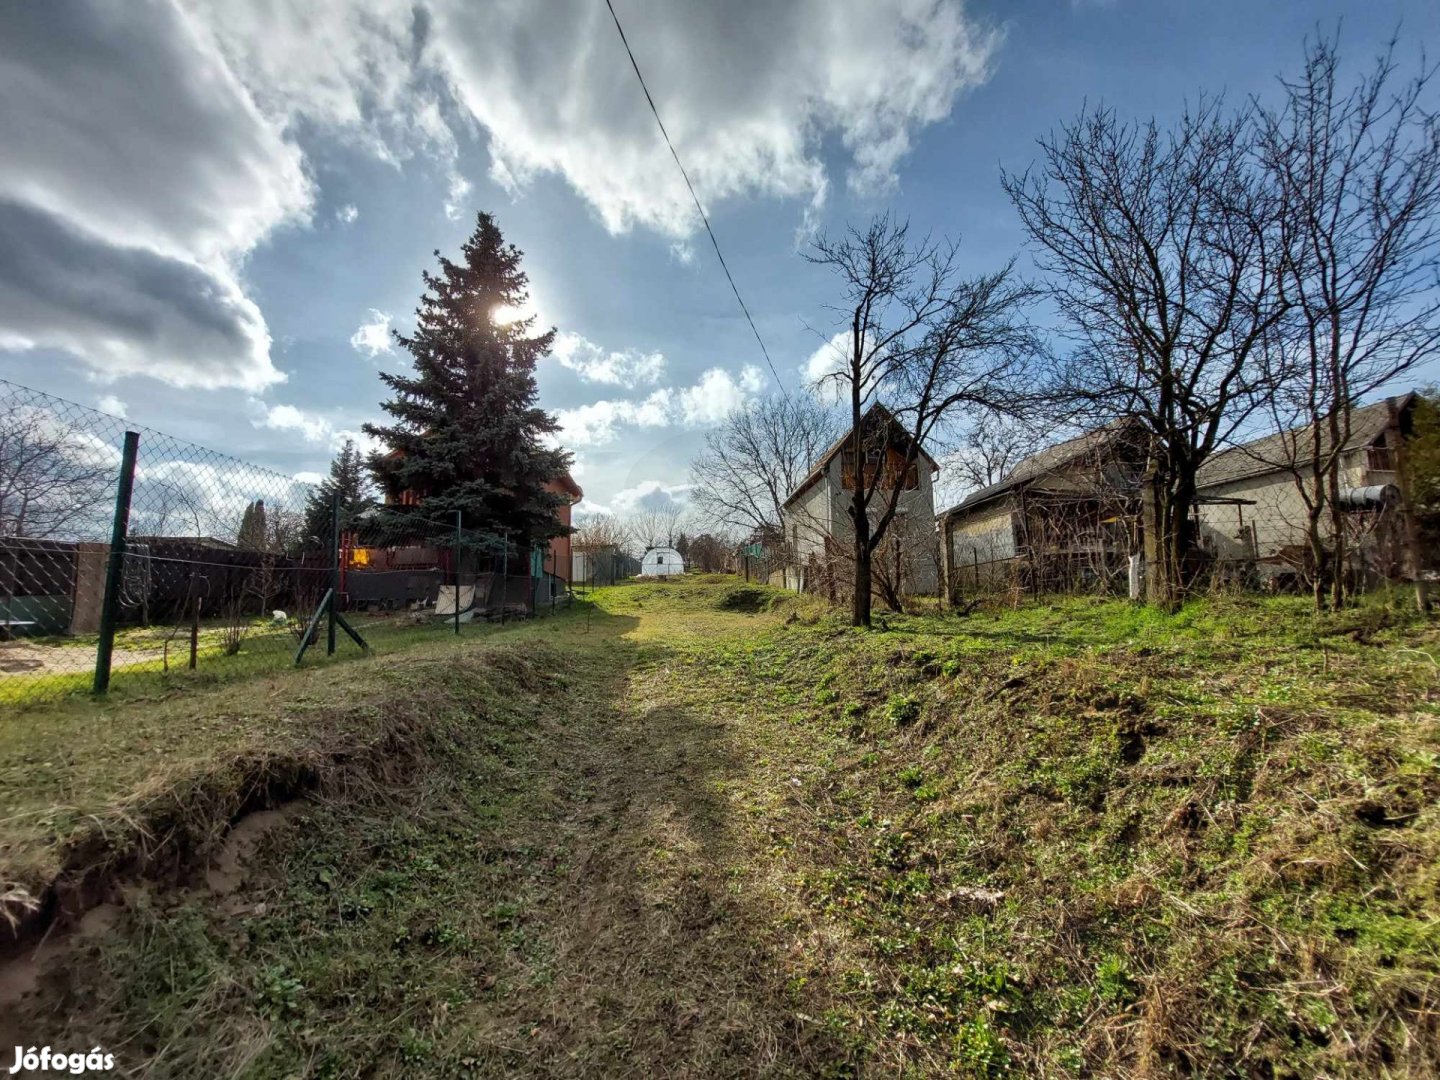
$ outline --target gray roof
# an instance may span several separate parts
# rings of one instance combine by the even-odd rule
[[[1040,487],[1056,491],[1077,491],[1077,485],[1066,479],[1050,475],[1063,467],[1111,445],[1134,424],[1133,420],[1121,419],[1045,448],[1023,459],[1000,481],[972,492],[945,514],[971,509],[1021,487]]]
[[[1217,487],[1240,480],[1286,469],[1300,456],[1309,453],[1308,427],[1301,427],[1274,434],[1213,454],[1201,466],[1197,474],[1198,485],[1201,489]],[[1372,444],[1383,434],[1390,422],[1390,406],[1388,398],[1351,411],[1351,432],[1341,451],[1346,452]],[[1414,394],[1409,393],[1393,401],[1397,410],[1408,409],[1413,402]],[[1330,447],[1327,432],[1321,432],[1321,454],[1328,454]]]

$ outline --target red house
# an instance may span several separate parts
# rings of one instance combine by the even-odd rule
[[[550,539],[546,569],[568,583],[572,575],[572,537],[568,534]],[[583,491],[567,471],[555,480],[547,483],[545,490],[565,496],[569,499],[557,512],[560,522],[568,529],[572,523],[572,505],[583,497]]]
[[[551,538],[542,569],[549,572],[569,583],[572,576],[572,546],[571,537],[568,533],[563,536]],[[583,497],[583,491],[567,471],[554,480],[546,483],[544,490],[564,496],[567,500],[557,510],[558,521],[568,529],[572,522],[572,505]],[[422,500],[419,493],[406,489],[394,497],[387,493],[384,501],[388,504],[419,505]],[[387,453],[386,458],[403,457],[404,451],[397,448]]]

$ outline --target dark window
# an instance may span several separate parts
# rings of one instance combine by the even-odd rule
[[[1392,453],[1390,446],[1383,445],[1374,445],[1368,448],[1368,468],[1376,471],[1394,471],[1394,465]]]

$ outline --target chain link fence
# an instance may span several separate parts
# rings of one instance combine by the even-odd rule
[[[0,380],[0,705],[24,705],[146,680],[213,678],[284,668],[321,655],[401,648],[476,624],[560,611],[569,602],[568,574],[548,547],[528,547],[512,537],[462,529],[412,508],[375,507],[348,516],[307,483],[68,401]]]

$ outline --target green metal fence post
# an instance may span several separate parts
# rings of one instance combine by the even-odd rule
[[[460,551],[462,532],[462,510],[456,509],[455,514],[456,523],[455,528],[454,571],[454,634],[458,636],[460,632],[460,608],[459,604],[460,594]]]
[[[501,562],[502,563],[501,624],[505,625],[508,612],[508,561],[509,555],[508,528],[503,531]]]
[[[94,694],[105,694],[108,689],[124,567],[124,556],[135,471],[138,453],[139,433],[128,430],[124,436],[121,465],[116,497],[99,632],[93,686]]]
[[[333,655],[336,647],[336,606],[339,594],[341,550],[340,539],[340,498],[338,492],[332,502],[332,547],[333,561],[331,571],[329,602],[327,606],[327,655]]]

